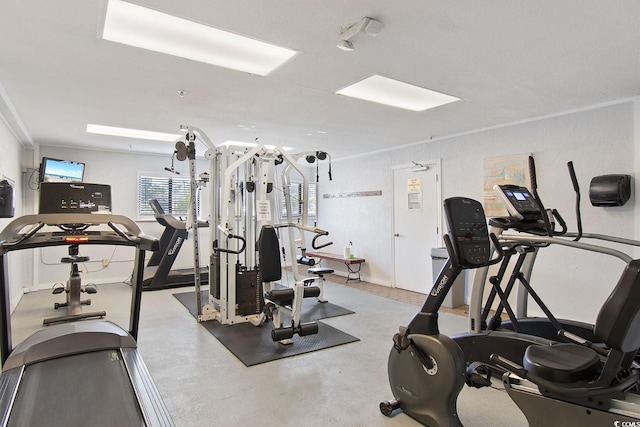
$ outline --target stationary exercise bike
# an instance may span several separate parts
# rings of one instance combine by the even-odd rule
[[[532,342],[519,357],[490,354],[491,363],[507,372],[503,378],[506,390],[525,415],[532,426],[566,425],[571,426],[599,425],[640,426],[640,397],[637,392],[639,374],[637,365],[633,360],[640,343],[640,260],[630,260],[618,283],[598,315],[594,331],[606,346],[594,345],[583,339],[563,331],[559,335],[574,343]],[[456,407],[457,396],[465,383],[475,386],[490,385],[490,368],[466,359],[456,336],[452,339],[438,333],[437,312],[444,296],[461,270],[499,262],[502,254],[493,234],[491,240],[498,251],[498,257],[490,261],[489,237],[481,204],[465,197],[445,200],[444,208],[450,233],[444,240],[451,257],[437,279],[422,309],[407,326],[395,335],[388,366],[389,380],[395,399],[379,403],[381,412],[389,417],[400,409],[423,424],[433,426],[461,426]],[[501,353],[507,348],[496,345],[494,353]],[[521,335],[519,340],[528,341],[527,335]],[[522,359],[522,366],[513,361]],[[480,375],[484,370],[486,377]]]
[[[467,198],[457,197],[444,200],[444,210],[450,234],[443,237],[449,254],[449,259],[436,280],[422,308],[406,327],[402,327],[393,337],[394,346],[390,353],[388,365],[389,380],[395,399],[379,403],[381,412],[389,417],[399,409],[424,424],[434,426],[461,426],[456,409],[457,397],[465,382],[466,358],[459,345],[452,339],[440,333],[438,327],[438,311],[457,276],[465,269],[472,269],[498,263],[502,257],[502,251],[495,236],[489,236],[484,212],[481,203]],[[491,239],[498,253],[495,258],[491,259]]]
[[[56,323],[66,322],[97,317],[102,318],[107,315],[105,311],[85,312],[82,311],[82,305],[91,305],[91,299],[81,300],[81,293],[93,294],[97,293],[97,287],[93,284],[82,285],[78,263],[89,261],[89,257],[79,255],[79,245],[76,243],[69,245],[68,252],[69,256],[61,258],[61,262],[70,264],[70,274],[66,286],[56,286],[53,290],[53,294],[59,294],[64,292],[66,296],[65,302],[58,302],[54,303],[54,309],[67,308],[67,315],[43,319],[43,325],[50,325]],[[75,230],[71,231],[78,234],[72,238],[80,239],[77,241],[82,241],[87,238],[82,235],[85,229],[79,230]]]

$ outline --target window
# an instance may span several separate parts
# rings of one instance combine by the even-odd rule
[[[292,216],[294,220],[302,218],[303,202],[303,183],[294,183],[290,185],[291,207]],[[316,194],[317,194],[317,183],[310,183],[308,189],[308,208],[307,217],[310,219],[315,219],[317,214],[316,210],[317,202]],[[281,218],[286,219],[287,215],[285,199],[284,194],[282,194],[281,209]]]
[[[149,200],[156,198],[166,213],[175,215],[184,216],[188,215],[190,195],[190,178],[164,175],[139,174],[138,179],[138,216],[143,217],[155,214],[149,204]],[[198,201],[198,213],[199,211],[199,199]]]

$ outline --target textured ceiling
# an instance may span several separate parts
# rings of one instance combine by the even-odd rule
[[[54,145],[169,154],[173,151],[173,143],[117,138],[84,133],[86,123],[177,133],[181,123],[202,128],[216,144],[228,140],[251,141],[257,138],[268,144],[283,143],[300,151],[324,149],[337,158],[364,153],[640,95],[640,3],[636,0],[499,1],[353,0],[298,1],[144,0],[136,3],[191,20],[294,49],[301,53],[264,78],[101,40],[99,36],[107,3],[102,0],[5,0],[0,3],[0,85],[5,114],[12,106],[18,114],[8,122],[23,122],[24,142]],[[463,100],[423,112],[412,112],[336,95],[335,91],[373,74],[380,74],[458,97]],[[343,52],[336,47],[341,26],[367,15],[386,24],[379,36],[356,35],[354,52]]]

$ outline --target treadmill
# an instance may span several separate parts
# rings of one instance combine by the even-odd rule
[[[159,245],[157,239],[144,235],[135,223],[127,217],[107,214],[68,213],[28,215],[15,219],[0,234],[0,320],[2,373],[0,377],[0,426],[76,426],[85,425],[94,427],[121,426],[175,426],[136,347],[142,292],[141,284],[146,250],[156,251]],[[38,331],[14,348],[12,347],[10,301],[7,254],[12,251],[71,244],[86,245],[92,244],[134,246],[135,252],[129,332],[106,320],[91,320],[53,325]],[[56,226],[58,231],[45,231],[44,226]]]
[[[152,198],[149,202],[157,222],[163,226],[164,230],[160,238],[160,249],[151,256],[144,271],[143,290],[153,290],[194,285],[194,268],[172,269],[175,260],[184,242],[188,237],[188,231],[185,223],[172,215],[166,214],[159,202]],[[200,272],[200,285],[208,285],[208,267],[201,267]],[[208,222],[200,221],[199,227],[208,227]]]

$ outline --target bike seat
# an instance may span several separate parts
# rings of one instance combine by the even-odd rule
[[[601,363],[598,354],[593,350],[587,347],[579,345],[567,343],[561,343],[550,346],[538,345],[529,346],[525,352],[523,359],[523,365],[525,369],[531,373],[549,381],[560,383],[571,383],[589,379],[592,375],[596,373]]]

